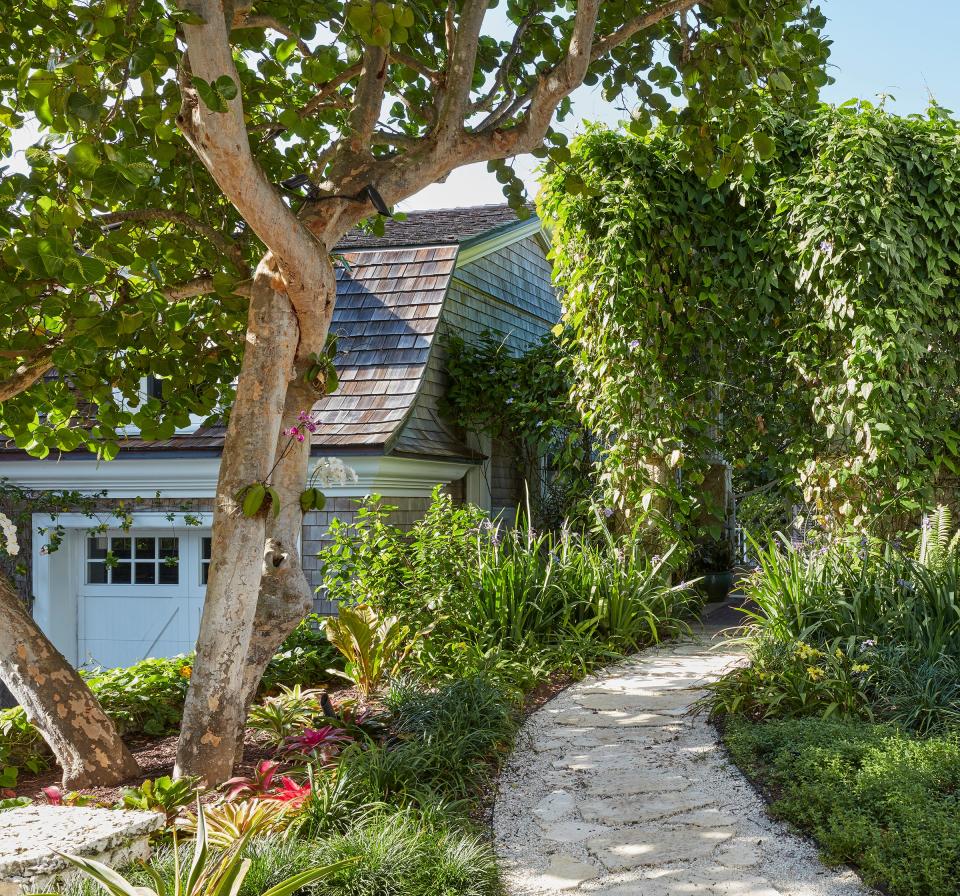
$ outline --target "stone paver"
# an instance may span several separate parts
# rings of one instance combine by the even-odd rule
[[[820,864],[815,847],[766,816],[763,803],[737,769],[731,765],[703,713],[690,712],[706,684],[742,658],[734,648],[702,632],[696,637],[641,653],[570,688],[530,717],[520,734],[516,750],[501,778],[494,819],[496,844],[508,895],[525,896],[580,893],[598,896],[867,896],[872,893],[849,868],[829,869]]]
[[[33,805],[0,812],[0,896],[16,896],[21,893],[52,889],[77,870],[56,852],[64,852],[98,860],[112,866],[121,866],[150,856],[149,836],[163,827],[163,817],[157,813],[81,807],[65,807]]]

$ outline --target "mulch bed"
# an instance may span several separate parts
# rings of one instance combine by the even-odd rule
[[[172,775],[176,757],[177,735],[154,737],[142,735],[131,735],[123,738],[140,767],[140,774],[116,786],[80,789],[75,792],[94,798],[94,804],[114,806],[121,800],[123,789],[138,786],[148,779]],[[273,758],[273,752],[267,740],[261,732],[249,728],[245,731],[243,760],[235,767],[234,776],[250,776],[260,761],[267,758]],[[47,802],[42,788],[60,785],[62,773],[57,765],[51,767],[36,775],[21,774],[16,787],[16,795],[29,797],[40,803]],[[354,688],[334,684],[322,686],[329,694],[335,707],[358,699]],[[211,801],[217,797],[216,791],[212,791],[205,796],[204,801]]]
[[[98,804],[114,806],[121,801],[123,789],[140,786],[145,780],[172,774],[176,756],[177,735],[154,737],[139,735],[123,738],[141,769],[140,774],[116,786],[81,789],[76,792],[93,798],[92,806]],[[527,717],[552,699],[576,680],[573,676],[563,673],[554,673],[525,696],[522,716]],[[238,776],[250,776],[260,761],[272,757],[273,751],[262,733],[248,728],[245,734],[243,761],[236,766],[234,774]],[[16,790],[17,796],[27,796],[42,804],[47,800],[42,789],[51,786],[60,786],[61,772],[55,765],[36,775],[21,775]],[[335,706],[358,700],[355,688],[333,685],[327,689]],[[206,795],[205,800],[214,800],[218,794],[214,791]],[[375,710],[383,707],[373,706]]]

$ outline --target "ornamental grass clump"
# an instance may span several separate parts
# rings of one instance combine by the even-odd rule
[[[960,554],[955,547],[945,552],[921,547],[915,557],[892,543],[859,536],[839,540],[809,553],[780,537],[763,547],[755,546],[760,568],[745,589],[752,604],[744,611],[750,626],[751,667],[736,670],[713,687],[713,708],[719,712],[739,712],[755,718],[843,715],[895,722],[925,734],[960,723]]]

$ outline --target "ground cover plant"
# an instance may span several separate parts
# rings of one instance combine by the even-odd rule
[[[917,737],[898,728],[853,721],[803,719],[757,723],[741,720],[729,721],[724,739],[735,761],[773,795],[772,813],[815,837],[828,861],[853,863],[868,883],[880,886],[895,896],[954,896],[960,876],[960,743],[956,736]]]
[[[99,669],[81,673],[106,714],[122,734],[158,736],[170,734],[178,729],[193,665],[193,656],[146,659],[129,667]],[[291,686],[318,684],[331,679],[330,669],[340,665],[337,652],[323,634],[320,617],[310,616],[293,632],[267,667],[260,689],[260,696],[263,700],[283,682]],[[23,772],[36,773],[53,761],[50,751],[36,727],[29,722],[23,707],[0,710],[0,789],[12,789]]]
[[[927,540],[913,554],[900,545],[860,535],[834,539],[818,548],[799,547],[780,537],[757,549],[759,568],[745,588],[754,608],[746,612],[752,627],[749,638],[752,663],[719,681],[713,688],[713,706],[719,712],[736,712],[756,718],[780,718],[807,715],[837,715],[892,722],[922,733],[942,731],[960,723],[960,555],[944,533],[943,548],[931,549]]]

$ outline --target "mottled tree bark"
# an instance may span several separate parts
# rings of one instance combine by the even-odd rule
[[[85,682],[37,626],[7,578],[0,574],[0,615],[4,619],[0,629],[0,677],[40,731],[63,770],[63,786],[72,788],[115,785],[135,777],[141,772],[138,765]]]
[[[301,443],[281,434],[298,423],[300,411],[309,412],[316,398],[313,388],[298,380],[289,386],[277,454],[280,459],[270,479],[280,497],[280,514],[267,520],[266,543],[260,588],[244,669],[242,696],[244,706],[236,749],[236,761],[242,758],[243,726],[267,665],[285,639],[312,609],[313,591],[305,575],[298,546],[304,520],[299,501],[308,476],[310,452],[309,436]]]
[[[264,560],[268,507],[252,518],[242,514],[238,497],[247,485],[267,482],[271,475],[289,382],[293,379],[299,333],[296,318],[287,295],[273,290],[273,275],[265,261],[255,276],[243,362],[220,465],[212,531],[211,561],[193,675],[185,706],[177,756],[177,774],[198,775],[211,785],[229,778],[246,707],[243,694],[244,666],[253,629]]]

